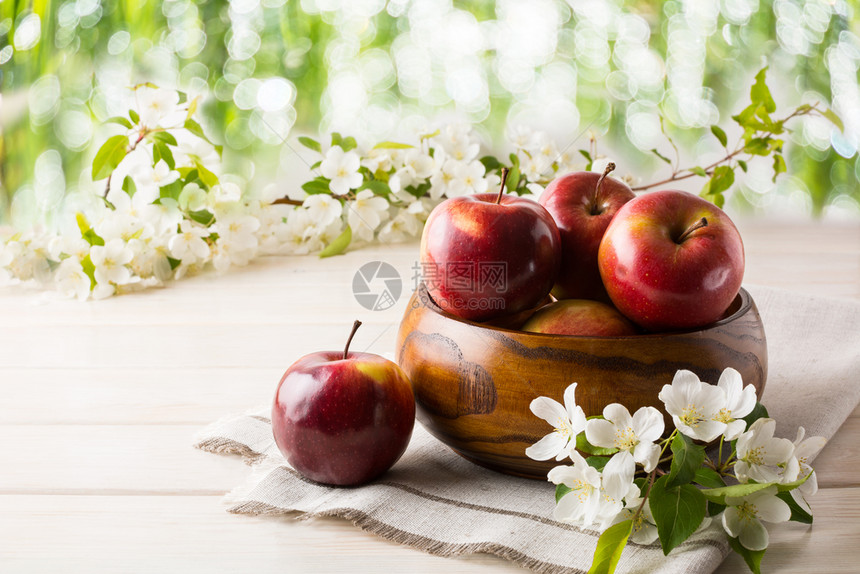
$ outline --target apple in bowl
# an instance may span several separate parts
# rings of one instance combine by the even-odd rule
[[[635,335],[639,332],[630,321],[610,305],[596,301],[581,299],[564,299],[549,304],[536,311],[525,323],[520,330],[527,332],[566,335],[601,337],[609,337]]]
[[[487,193],[450,198],[439,204],[431,213],[426,222],[421,239],[420,256],[423,278],[429,295],[441,309],[464,319],[483,321],[516,314],[533,307],[546,297],[554,284],[561,260],[560,240],[557,226],[549,212],[533,200],[504,194],[506,168],[502,173],[502,183],[498,194]]]
[[[598,251],[601,240],[612,219],[622,206],[635,197],[631,189],[623,182],[608,175],[616,166],[610,162],[602,175],[594,172],[576,172],[554,179],[540,196],[539,203],[549,211],[559,228],[562,263],[552,293],[557,299],[591,299],[608,302],[609,298],[603,285],[598,266]]]
[[[613,304],[626,316],[641,327],[654,332],[697,328],[713,323],[722,317],[739,292],[744,272],[744,251],[741,236],[730,218],[717,206],[692,194],[680,191],[658,191],[639,196],[625,204],[615,216],[606,231],[599,247],[598,262],[601,277]]]

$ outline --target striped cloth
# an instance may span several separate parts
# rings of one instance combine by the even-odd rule
[[[225,418],[205,428],[196,439],[196,447],[216,453],[239,454],[254,463],[250,479],[227,496],[228,512],[262,515],[295,514],[300,517],[338,516],[385,538],[442,556],[481,552],[495,554],[541,573],[587,573],[599,533],[595,530],[575,528],[552,519],[554,486],[549,483],[507,476],[470,464],[430,436],[418,423],[408,449],[398,463],[379,480],[358,488],[330,488],[305,479],[288,466],[273,442],[268,406]],[[778,422],[777,434],[792,439],[799,424],[807,428],[807,435],[831,437],[860,401],[860,305],[852,301],[814,298],[771,289],[749,288],[763,317],[769,345],[769,377],[763,402]],[[729,546],[717,520],[664,557],[658,543],[643,546],[630,542],[620,558],[618,573],[712,573],[729,552]]]

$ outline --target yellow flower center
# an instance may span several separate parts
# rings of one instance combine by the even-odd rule
[[[689,404],[683,409],[680,418],[682,423],[692,428],[696,428],[704,419],[703,411],[701,407],[693,404]]]
[[[719,412],[715,414],[712,420],[728,424],[728,423],[732,422],[733,419],[731,410],[726,408],[722,408]]]
[[[759,465],[763,464],[764,451],[763,447],[756,447],[756,448],[749,450],[747,454],[743,460],[750,464]]]
[[[590,493],[592,486],[586,482],[582,480],[577,480],[571,488],[571,492],[577,497],[580,503],[585,503]]]
[[[615,435],[614,446],[620,450],[628,450],[634,448],[638,441],[631,426],[624,429],[616,428]]]
[[[557,424],[554,430],[559,434],[565,438],[570,439],[572,435],[572,429],[568,420],[562,417],[559,417]]]
[[[756,519],[757,515],[757,510],[755,505],[745,500],[742,504],[736,507],[736,511],[740,519],[744,521],[751,522]]]

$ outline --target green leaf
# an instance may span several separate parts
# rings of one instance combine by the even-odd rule
[[[299,143],[305,147],[322,154],[321,145],[318,141],[311,138],[303,136],[300,136],[298,139]]]
[[[589,163],[593,163],[593,159],[589,151],[581,149],[580,148],[579,152]]]
[[[696,470],[693,482],[707,488],[719,488],[725,486],[725,483],[721,476],[713,469],[705,467],[701,467]]]
[[[711,517],[715,516],[719,514],[724,511],[727,507],[724,505],[708,501],[707,506],[707,515]]]
[[[514,191],[518,188],[519,184],[520,176],[520,172],[518,162],[510,169],[505,185],[505,187],[509,192]]]
[[[787,492],[796,488],[804,483],[812,473],[811,473],[800,479],[787,483],[778,483],[774,482],[766,483],[758,483],[752,482],[717,488],[704,489],[700,492],[709,500],[721,504],[726,504],[726,497],[745,497],[772,486],[776,486],[778,492]]]
[[[138,124],[140,120],[139,121],[139,116],[137,112],[133,109],[129,109],[128,113],[131,120],[134,124]]]
[[[160,141],[173,146],[178,146],[177,141],[174,136],[170,133],[166,131],[153,132],[152,136],[156,141]]]
[[[343,139],[340,133],[334,131],[331,135],[331,145],[332,147],[336,146],[340,146]]]
[[[757,401],[752,411],[746,416],[742,418],[746,423],[746,429],[748,429],[756,420],[769,417],[767,410],[762,403],[758,402]]]
[[[153,161],[156,165],[160,160],[164,160],[168,166],[172,171],[175,167],[175,160],[171,150],[163,141],[155,141],[153,147]]]
[[[770,140],[769,136],[764,138],[752,138],[744,145],[744,152],[752,155],[767,156],[770,152]]]
[[[319,253],[319,257],[322,258],[328,257],[340,254],[344,252],[350,244],[352,237],[352,232],[350,227],[348,224],[342,233],[337,238]]]
[[[85,216],[81,213],[76,213],[76,221],[81,232],[82,238],[91,245],[96,245],[103,246],[105,243],[103,239],[91,228]]]
[[[593,456],[585,458],[585,460],[588,465],[600,471],[602,471],[610,459],[609,457],[599,456]]]
[[[346,152],[356,148],[357,144],[356,140],[351,136],[342,139],[341,144],[342,149]]]
[[[480,161],[484,166],[487,173],[493,170],[499,170],[502,166],[498,159],[493,156],[485,156],[480,159]]]
[[[81,263],[82,269],[87,276],[89,277],[90,281],[90,290],[92,291],[96,285],[96,280],[94,275],[95,267],[93,263],[89,254],[88,254],[82,259]]]
[[[133,197],[136,192],[136,185],[134,181],[128,174],[123,180],[122,189],[126,192],[129,197]]]
[[[750,569],[755,574],[761,574],[760,565],[766,550],[753,551],[746,548],[740,543],[738,539],[729,537],[729,540],[731,548],[742,557]]]
[[[825,118],[831,121],[840,131],[840,132],[844,132],[844,125],[841,119],[836,113],[831,110],[832,109],[827,108],[822,114]]]
[[[213,172],[206,168],[203,164],[198,161],[195,161],[195,165],[197,169],[198,173],[198,177],[205,186],[210,189],[219,183],[219,179]]]
[[[182,183],[178,180],[166,185],[159,188],[159,198],[168,198],[173,199],[178,201],[179,196],[182,190]]]
[[[667,164],[671,164],[672,162],[669,158],[663,155],[656,149],[652,149],[651,152],[652,153]]]
[[[791,511],[791,516],[789,520],[807,524],[813,524],[813,516],[798,504],[790,492],[777,492],[777,497],[787,503]]]
[[[657,529],[662,548],[665,555],[692,535],[700,525],[705,516],[707,507],[706,500],[701,490],[690,484],[686,484],[671,488],[666,488],[667,476],[663,476],[652,484],[649,496],[651,509]]]
[[[715,168],[711,177],[710,186],[710,194],[718,194],[729,189],[734,182],[734,172],[731,167],[724,165]]]
[[[561,498],[572,490],[571,488],[562,483],[556,485],[555,498],[557,504],[561,499]]]
[[[768,113],[773,113],[776,109],[776,105],[773,99],[770,91],[765,81],[767,66],[759,71],[755,77],[755,82],[752,86],[750,92],[751,101],[755,104],[763,105]]]
[[[695,166],[697,167],[690,168],[689,171],[693,173],[702,177],[708,177],[708,175],[706,171],[701,167],[699,166]]]
[[[588,574],[613,574],[616,569],[622,553],[626,545],[633,528],[633,524],[632,520],[625,520],[610,527],[602,533],[598,540],[596,548]]]
[[[200,211],[189,212],[188,215],[190,219],[203,225],[208,226],[215,222],[215,217],[212,213],[207,210],[198,210]]]
[[[331,193],[329,185],[330,184],[330,180],[321,176],[301,185],[301,188],[307,193],[311,195],[324,193],[329,194]]]
[[[370,181],[365,181],[358,190],[369,189],[376,195],[384,197],[388,197],[391,193],[391,190],[389,186],[386,182],[377,180],[368,180]]]
[[[727,136],[723,129],[722,129],[717,125],[712,125],[710,129],[713,134],[720,142],[724,147],[727,146]]]
[[[576,449],[581,452],[594,455],[603,456],[607,456],[615,453],[619,450],[615,448],[605,448],[592,445],[587,439],[583,430],[576,437]]]
[[[201,126],[197,122],[192,119],[186,119],[184,124],[184,128],[196,136],[207,141],[209,141],[204,132]]]
[[[701,469],[705,456],[705,451],[704,447],[694,444],[692,440],[682,433],[678,433],[673,440],[670,447],[673,454],[670,470],[666,484],[666,488],[670,488],[684,484],[688,484],[695,478],[697,470]]]
[[[104,121],[107,123],[113,123],[121,125],[129,129],[133,127],[131,123],[127,118],[120,116],[113,116]]]
[[[787,169],[786,163],[782,154],[774,154],[773,159],[773,168],[774,172],[772,180],[774,183],[780,173],[786,173]]]
[[[375,145],[372,149],[410,149],[414,147],[413,145],[396,142],[387,141],[383,141]]]
[[[181,263],[181,259],[176,259],[169,256],[167,256],[167,258],[171,268],[171,271],[175,270]]]
[[[125,135],[115,135],[106,140],[94,157],[92,169],[92,177],[94,181],[108,177],[124,158],[126,154],[129,143],[129,138]]]
[[[745,173],[748,171],[748,165],[746,161],[742,160],[737,160],[737,163],[740,167]]]

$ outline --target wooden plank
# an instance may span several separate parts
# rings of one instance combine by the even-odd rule
[[[456,574],[482,572],[522,572],[521,568],[489,555],[475,555],[452,559],[435,557],[366,533],[344,520],[330,518],[298,521],[291,517],[258,517],[231,515],[224,511],[219,497],[155,496],[0,496],[0,569],[4,572],[24,572],[149,573],[153,572],[212,573],[292,573],[311,572],[341,574],[345,572],[448,572]]]
[[[151,425],[186,424],[203,426],[219,418],[272,400],[277,385],[292,357],[285,351],[283,355],[284,367],[248,369],[212,368],[166,369],[157,367],[134,369],[2,369],[0,375],[0,424],[26,425],[31,424]]]
[[[224,494],[245,480],[251,471],[235,456],[217,456],[192,448],[193,436],[199,429],[195,426],[96,426],[30,425],[26,426],[0,425],[0,439],[4,445],[0,452],[0,494],[118,494],[141,493],[184,494]]]
[[[352,350],[379,353],[393,353],[400,313],[392,309],[387,311],[344,314],[343,326],[311,324],[290,326],[288,317],[283,324],[143,325],[95,325],[84,328],[72,325],[59,325],[48,328],[40,326],[22,326],[4,333],[0,345],[0,364],[2,368],[69,369],[102,368],[222,368],[227,367],[286,368],[297,358],[311,352],[342,349],[353,320],[357,317],[368,320],[355,337]]]
[[[223,510],[218,497],[158,496],[0,496],[0,564],[5,572],[116,572],[150,572],[168,569],[179,572],[369,572],[522,572],[521,568],[491,556],[477,555],[453,559],[434,557],[363,532],[346,521],[335,519],[294,520],[290,517],[255,517],[230,515]],[[815,522],[813,528],[793,523],[770,526],[771,544],[764,560],[763,573],[800,574],[822,571],[825,563],[827,573],[856,573],[856,541],[860,536],[860,489],[825,489],[812,500]],[[745,572],[742,560],[732,556],[716,571],[720,574]]]

